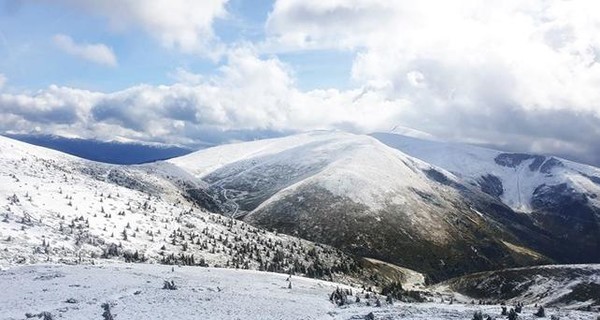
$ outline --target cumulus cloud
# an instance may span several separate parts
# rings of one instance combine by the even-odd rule
[[[6,115],[0,123],[0,131],[26,132],[38,126],[42,132],[105,139],[120,137],[137,140],[189,144],[196,144],[208,141],[215,142],[255,138],[296,131],[335,128],[366,132],[383,125],[391,128],[402,101],[385,101],[379,96],[360,89],[345,91],[331,89],[302,92],[296,88],[291,69],[275,57],[261,59],[254,50],[247,48],[235,48],[227,56],[227,63],[222,67],[217,75],[203,79],[198,83],[179,83],[167,86],[140,85],[112,93],[103,93],[56,86],[31,94],[0,94],[0,114]]]
[[[219,49],[215,41],[215,37],[212,27],[214,19],[226,17],[227,13],[225,6],[228,0],[154,0],[150,1],[128,0],[60,0],[47,2],[55,4],[59,3],[81,9],[89,13],[106,18],[112,29],[118,31],[122,31],[130,27],[138,28],[157,40],[164,46],[181,50],[190,53],[202,52],[208,55],[215,55]]]
[[[600,10],[596,1],[510,0],[497,2],[466,0],[451,1],[315,0],[276,1],[266,23],[266,39],[260,44],[234,46],[224,51],[225,62],[213,76],[195,74],[189,70],[177,69],[170,76],[178,83],[162,86],[140,85],[110,93],[93,92],[56,86],[34,93],[0,94],[0,130],[25,131],[38,127],[42,132],[108,139],[123,137],[132,140],[189,144],[257,138],[292,132],[319,129],[341,129],[364,133],[391,129],[397,125],[415,128],[447,139],[495,146],[510,150],[557,154],[600,165],[600,89],[600,17],[594,14]],[[114,28],[135,25],[160,40],[164,45],[192,52],[203,49],[216,38],[211,27],[214,19],[226,15],[225,1],[156,1],[145,3],[134,1],[61,1],[107,17]],[[351,74],[355,85],[353,89],[322,89],[307,91],[298,90],[292,66],[264,52],[312,50],[351,50],[355,54]]]
[[[600,122],[600,45],[600,4],[596,1],[528,0],[512,0],[496,2],[467,0],[451,1],[426,0],[422,1],[346,0],[281,0],[276,2],[266,24],[268,38],[261,46],[271,52],[314,49],[353,50],[356,54],[352,68],[352,78],[367,90],[385,100],[406,100],[410,105],[399,113],[398,123],[454,139],[545,153],[572,154],[587,161],[594,157],[588,150],[595,150],[593,140],[600,138],[597,127]]]
[[[99,64],[113,67],[117,66],[117,59],[112,49],[104,44],[97,44],[77,43],[69,36],[61,34],[58,34],[53,37],[53,41],[56,46],[63,51],[69,54],[88,61]]]

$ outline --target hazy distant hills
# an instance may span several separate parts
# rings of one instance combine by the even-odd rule
[[[96,161],[115,164],[137,164],[150,162],[167,159],[187,154],[195,150],[183,147],[167,145],[155,145],[136,143],[114,142],[107,142],[98,140],[69,138],[52,135],[5,134],[4,136],[32,144],[57,150],[86,159]]]

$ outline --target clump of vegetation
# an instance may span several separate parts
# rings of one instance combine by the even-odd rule
[[[163,284],[163,289],[168,290],[177,290],[177,287],[172,279],[171,281],[165,280]]]
[[[399,282],[394,282],[389,284],[382,287],[381,294],[392,298],[400,301],[412,303],[417,302],[425,302],[426,300],[424,296],[418,291],[404,290],[402,286]]]
[[[38,314],[26,313],[25,315],[27,319],[34,318],[40,318],[44,320],[54,320],[54,319],[53,315],[49,312],[48,312],[45,311]]]
[[[545,317],[545,311],[543,307],[544,306],[540,306],[538,309],[538,310],[534,315],[537,317]]]
[[[105,303],[101,305],[101,306],[104,311],[102,315],[104,320],[114,320],[114,317],[111,312],[111,306],[109,303]]]
[[[473,316],[472,320],[483,320],[483,315],[481,311],[476,311]]]

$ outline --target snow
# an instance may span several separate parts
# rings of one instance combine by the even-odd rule
[[[123,258],[98,259],[108,243],[120,244],[124,250],[142,252],[150,263],[159,262],[162,252],[180,254],[182,243],[172,244],[169,236],[179,229],[190,243],[186,253],[201,257],[211,266],[223,266],[237,254],[215,238],[222,236],[234,244],[259,246],[260,250],[268,251],[256,238],[281,243],[277,248],[281,250],[288,245],[296,245],[304,249],[316,249],[323,264],[330,265],[348,257],[328,247],[292,237],[259,230],[244,223],[192,208],[192,204],[181,193],[181,182],[203,187],[205,183],[197,179],[230,167],[247,170],[253,166],[268,163],[305,166],[307,174],[281,191],[286,191],[301,183],[318,183],[335,193],[353,197],[373,206],[382,200],[373,193],[364,193],[366,188],[379,194],[412,188],[439,193],[438,187],[424,176],[422,170],[432,168],[442,171],[452,180],[453,175],[384,145],[371,137],[343,133],[317,132],[285,138],[212,148],[167,162],[136,166],[108,165],[80,159],[62,153],[0,137],[0,271],[0,288],[11,288],[0,291],[0,319],[23,319],[26,313],[37,314],[46,311],[62,319],[101,319],[102,303],[110,303],[117,319],[161,318],[168,319],[361,319],[372,311],[377,319],[469,319],[477,309],[498,316],[500,306],[450,305],[438,301],[443,295],[432,297],[433,302],[418,304],[395,303],[378,308],[362,303],[336,307],[327,299],[334,289],[346,285],[292,276],[292,289],[288,288],[287,275],[246,270],[191,267],[174,267],[154,264],[124,264],[117,261]],[[549,310],[548,314],[558,314],[567,319],[595,319],[595,314],[568,310]],[[423,289],[423,275],[399,267],[407,275],[406,288]],[[591,187],[588,180],[570,170],[569,180],[581,187]],[[179,290],[162,290],[163,280],[174,280]],[[567,166],[592,175],[596,171],[566,162]],[[197,232],[195,240],[210,242],[207,248],[194,244],[188,237]],[[522,319],[533,319],[534,307],[526,307]],[[256,260],[244,257],[252,270],[258,268]],[[352,284],[357,281],[335,276],[334,280]],[[406,196],[399,196],[392,201],[412,201]],[[120,234],[125,229],[130,236],[125,241]],[[80,263],[85,265],[56,265],[52,263]],[[565,283],[548,282],[552,286],[561,286]],[[433,223],[426,222],[429,230],[434,230]],[[65,302],[72,297],[76,303]]]
[[[260,206],[265,206],[271,201],[279,199],[300,186],[306,184],[315,183],[340,196],[349,197],[375,210],[380,209],[381,205],[388,201],[399,204],[406,204],[414,199],[409,198],[412,192],[402,192],[410,188],[434,194],[432,183],[421,171],[432,166],[387,147],[369,136],[331,131],[318,131],[286,137],[213,147],[167,161],[201,179],[212,174],[229,179],[271,179],[275,174],[267,175],[264,170],[257,173],[261,176],[250,176],[257,167],[264,168],[270,166],[284,168],[295,168],[290,170],[307,172],[276,191],[281,191]]]
[[[23,319],[26,313],[35,314],[47,312],[60,319],[102,319],[102,304],[110,303],[112,315],[117,319],[362,319],[372,311],[376,319],[470,319],[475,311],[480,310],[495,317],[499,316],[501,308],[497,305],[483,306],[466,304],[433,302],[425,303],[395,303],[389,306],[385,301],[385,297],[380,296],[382,307],[366,306],[367,299],[361,289],[353,288],[330,282],[291,276],[292,289],[289,289],[288,275],[245,270],[236,270],[194,267],[177,267],[143,264],[107,264],[94,266],[42,265],[19,267],[0,271],[0,286],[12,289],[0,291],[0,319]],[[361,297],[361,302],[357,304],[351,296],[349,305],[338,307],[329,301],[329,296],[335,288],[350,289]],[[547,308],[547,315],[559,315],[564,319],[595,319],[596,314],[592,313]],[[537,310],[532,306],[526,306],[520,319],[534,319],[533,313]],[[175,282],[177,290],[162,290],[164,280]],[[374,305],[374,297],[369,300]]]
[[[530,170],[529,166],[533,163],[534,159],[529,159],[522,162],[514,168],[499,165],[493,160],[503,152],[495,150],[464,144],[428,140],[411,137],[393,133],[373,133],[372,136],[389,146],[433,165],[446,169],[461,178],[474,183],[483,176],[490,174],[496,176],[502,181],[504,192],[500,198],[504,203],[516,211],[531,212],[531,199],[536,188],[544,184],[550,186],[565,183],[582,193],[593,193],[600,194],[600,186],[581,174],[600,177],[600,169],[576,163],[555,157],[551,157],[563,162],[564,166],[554,167],[550,174],[535,170]],[[599,206],[600,202],[593,200]]]
[[[168,163],[134,166],[108,165],[81,159],[6,138],[0,137],[0,268],[16,264],[45,263],[96,263],[111,245],[118,246],[120,254],[107,257],[113,259],[123,259],[123,254],[139,252],[149,262],[157,262],[170,255],[193,255],[196,263],[203,262],[211,266],[237,265],[242,268],[259,269],[259,261],[270,262],[276,251],[292,246],[306,251],[314,249],[322,263],[329,267],[335,263],[349,261],[349,257],[330,247],[285,235],[271,233],[225,217],[197,209],[182,195],[178,180],[191,184],[202,184],[186,172]],[[316,258],[306,258],[297,252],[289,257],[300,260],[308,267]],[[251,245],[260,253],[240,255],[241,247]],[[127,239],[122,235],[127,232]],[[233,259],[240,259],[234,264]]]

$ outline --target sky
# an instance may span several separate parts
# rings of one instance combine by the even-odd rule
[[[149,142],[195,146],[264,138],[312,130],[343,130],[359,133],[388,131],[396,127],[416,129],[445,140],[485,145],[505,150],[557,155],[600,166],[600,2],[593,0],[455,0],[388,1],[377,0],[0,0],[0,132],[49,134],[104,140]]]

